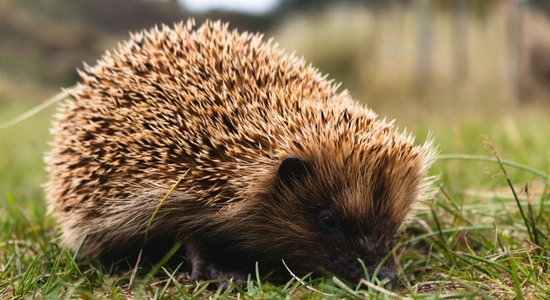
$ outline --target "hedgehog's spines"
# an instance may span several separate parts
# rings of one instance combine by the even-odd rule
[[[392,228],[402,223],[413,202],[427,195],[426,168],[432,160],[431,145],[415,146],[413,137],[405,131],[396,131],[392,121],[378,120],[376,114],[353,100],[347,90],[338,92],[340,85],[300,58],[282,51],[272,39],[265,41],[263,35],[230,30],[226,23],[208,21],[197,28],[193,19],[187,21],[133,33],[128,41],[107,52],[92,66],[85,64],[78,72],[83,82],[71,94],[75,100],[64,103],[53,128],[55,137],[46,160],[50,177],[46,189],[51,212],[63,226],[65,243],[73,247],[86,235],[83,254],[101,253],[142,238],[144,227],[159,201],[182,174],[186,174],[176,191],[165,201],[151,227],[152,233],[183,237],[203,235],[213,239],[225,233],[239,242],[244,250],[264,249],[265,253],[289,252],[283,245],[270,246],[262,235],[275,235],[274,239],[295,240],[309,246],[315,244],[314,235],[309,231],[306,217],[297,213],[328,201],[350,220],[366,228],[376,228],[369,216],[380,213],[389,224],[380,232],[392,236]],[[312,165],[312,176],[292,194],[288,188],[275,189],[277,168],[282,160],[290,156],[300,157]],[[234,233],[245,225],[251,233],[245,237]],[[298,249],[294,256],[304,252]]]

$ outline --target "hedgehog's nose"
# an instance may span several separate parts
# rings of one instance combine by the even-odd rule
[[[388,268],[382,268],[378,274],[378,278],[383,281],[385,280],[388,282],[383,286],[387,289],[391,289],[390,290],[397,285],[397,277],[396,273],[392,270]]]
[[[396,280],[397,277],[395,272],[391,270],[386,270],[382,269],[379,273],[378,276],[381,280],[386,279],[390,279],[388,280],[392,281]]]

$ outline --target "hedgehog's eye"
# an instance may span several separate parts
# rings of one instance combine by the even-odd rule
[[[334,232],[338,230],[338,222],[337,218],[335,214],[331,209],[329,209],[322,211],[319,215],[319,221],[320,227],[324,230],[322,231],[330,232]]]

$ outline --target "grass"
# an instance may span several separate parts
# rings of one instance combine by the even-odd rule
[[[513,57],[507,45],[507,12],[501,9],[492,11],[483,19],[467,14],[467,58],[465,64],[468,75],[457,87],[455,75],[453,22],[449,12],[435,11],[433,18],[433,68],[428,90],[419,89],[417,75],[417,13],[404,6],[375,14],[359,7],[340,11],[326,10],[307,16],[291,16],[270,34],[285,48],[302,55],[350,89],[356,98],[365,100],[379,113],[397,118],[399,126],[406,127],[420,139],[431,132],[442,153],[431,172],[440,176],[438,194],[420,210],[400,236],[396,247],[388,259],[394,260],[399,273],[399,287],[389,292],[378,282],[363,281],[357,286],[348,286],[338,279],[314,280],[293,279],[283,286],[272,286],[254,273],[243,287],[228,285],[228,289],[211,289],[212,283],[191,283],[182,268],[160,264],[150,269],[137,268],[124,271],[111,269],[92,259],[76,259],[78,252],[60,248],[58,244],[59,233],[48,214],[41,185],[46,179],[42,158],[49,139],[48,128],[54,112],[53,107],[0,133],[0,299],[21,298],[182,298],[205,297],[236,298],[353,298],[370,297],[380,299],[402,298],[425,299],[458,298],[502,299],[550,299],[550,190],[549,186],[550,164],[549,107],[520,107],[514,97],[512,77],[508,73]],[[0,75],[0,123],[13,118],[33,105],[20,105],[21,99],[36,99],[56,93],[50,87],[40,88],[28,78],[21,80],[5,69]],[[525,24],[525,55],[534,41],[549,41],[550,22],[530,11]],[[547,91],[534,101],[534,105],[548,103]],[[37,68],[51,75],[52,68]],[[24,76],[30,77],[40,72],[25,72]],[[10,65],[18,61],[7,55]]]
[[[434,199],[423,208],[399,238],[399,242],[389,259],[395,260],[399,273],[399,287],[389,292],[380,283],[364,281],[357,286],[348,286],[336,278],[310,281],[294,279],[281,286],[270,285],[254,273],[244,287],[230,285],[225,289],[211,289],[212,283],[191,283],[186,272],[160,264],[151,269],[120,271],[110,269],[93,259],[75,259],[77,252],[60,248],[57,243],[58,234],[53,221],[47,214],[41,183],[46,180],[41,156],[47,148],[49,122],[55,109],[51,108],[26,121],[0,132],[0,140],[3,146],[0,150],[0,299],[25,297],[36,298],[176,298],[209,297],[234,298],[350,298],[373,297],[380,299],[401,298],[428,299],[444,298],[523,299],[548,299],[550,295],[550,242],[550,204],[549,200],[550,142],[546,128],[550,128],[550,121],[542,111],[514,115],[514,132],[509,130],[508,119],[496,119],[490,122],[470,120],[452,123],[440,121],[419,123],[411,130],[421,137],[430,128],[442,152],[442,159],[436,162],[432,172],[440,175],[439,191]],[[7,120],[24,110],[20,105],[3,106],[0,112],[0,120]]]
[[[415,16],[413,11],[397,9],[377,18],[355,9],[342,15],[352,23],[340,23],[346,30],[328,22],[334,19],[330,13],[313,18],[314,26],[302,23],[302,15],[273,33],[284,48],[295,50],[346,84],[359,99],[365,99],[379,112],[395,117],[421,138],[431,131],[445,158],[437,162],[432,172],[441,176],[439,193],[406,229],[390,259],[395,260],[399,270],[400,288],[389,292],[378,284],[365,281],[356,287],[350,287],[336,279],[308,282],[306,288],[298,279],[281,286],[273,286],[252,275],[246,286],[215,290],[207,289],[207,284],[193,284],[179,268],[169,268],[162,265],[135,273],[131,270],[122,272],[109,269],[92,259],[76,260],[76,253],[59,248],[54,221],[48,217],[41,185],[46,179],[41,156],[47,149],[49,123],[54,110],[50,109],[10,129],[0,131],[0,230],[0,299],[21,297],[76,298],[189,298],[197,296],[216,296],[236,298],[322,298],[330,296],[352,298],[368,296],[383,298],[444,298],[455,297],[544,299],[550,297],[550,283],[547,277],[550,257],[548,239],[550,220],[547,184],[550,171],[550,141],[544,129],[550,126],[547,112],[522,111],[510,117],[489,117],[489,113],[457,114],[457,109],[464,106],[471,110],[494,111],[511,104],[506,76],[494,76],[506,69],[506,56],[504,14],[492,14],[485,23],[474,19],[469,24],[469,78],[459,90],[452,83],[453,73],[450,20],[444,15],[435,15],[434,50],[433,93],[415,92],[416,77]],[[22,99],[18,92],[27,92],[33,88],[0,73],[0,98]],[[10,119],[25,110],[15,100],[0,108],[0,122]],[[493,152],[482,137],[486,135],[504,163],[502,170]],[[435,108],[432,112],[419,111],[425,107]],[[545,22],[535,28],[548,28]],[[394,109],[408,106],[401,112]]]

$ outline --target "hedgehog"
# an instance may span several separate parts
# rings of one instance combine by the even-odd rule
[[[45,158],[49,179],[45,187],[50,212],[61,227],[63,246],[78,249],[81,256],[104,257],[115,256],[150,247],[157,251],[166,251],[176,244],[182,247],[181,261],[188,261],[191,280],[227,279],[242,280],[258,266],[275,274],[332,274],[351,281],[358,281],[374,270],[391,251],[396,235],[411,216],[417,202],[430,196],[431,177],[426,174],[435,154],[430,138],[418,146],[409,133],[401,130],[352,98],[347,91],[339,92],[339,85],[296,56],[285,53],[271,40],[265,40],[262,35],[231,30],[226,23],[209,21],[199,25],[192,20],[135,33],[115,50],[106,52],[94,66],[86,65],[79,72],[82,81],[69,90],[70,97],[61,104],[52,129],[53,136],[52,148]],[[381,276],[392,279],[395,275],[390,264],[382,269]]]

